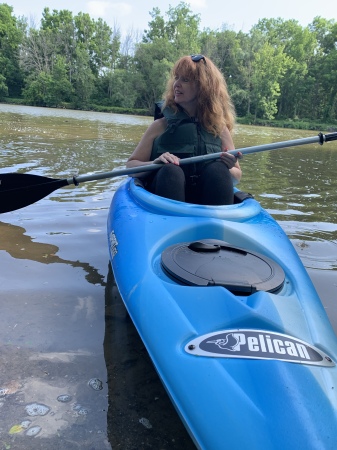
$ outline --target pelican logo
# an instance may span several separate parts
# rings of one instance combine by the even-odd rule
[[[303,341],[291,336],[279,333],[273,333],[262,330],[242,329],[238,330],[227,330],[216,332],[201,336],[189,342],[184,348],[188,353],[200,356],[231,358],[261,359],[270,360],[277,360],[304,364],[317,365],[329,367],[336,366],[331,358],[319,349]]]

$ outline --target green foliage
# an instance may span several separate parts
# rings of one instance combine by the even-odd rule
[[[138,94],[136,88],[138,74],[125,69],[116,69],[106,74],[104,78],[102,78],[100,86],[101,91],[100,96],[100,103],[105,106],[124,108],[132,108],[135,106]],[[108,96],[105,96],[104,92],[108,92]]]
[[[0,81],[0,98],[9,95],[17,95],[22,85],[22,77],[19,69],[18,54],[19,46],[23,37],[23,28],[18,20],[12,15],[13,11],[13,8],[6,4],[0,4],[0,72],[1,76]]]
[[[32,74],[28,79],[27,87],[23,89],[23,94],[25,101],[38,106],[56,107],[60,106],[62,102],[70,100],[73,89],[71,84],[67,78],[66,69],[64,63],[64,57],[58,56],[57,57],[51,73],[41,72],[37,74]]]
[[[151,110],[154,105],[155,101],[160,100],[165,89],[167,79],[170,71],[173,65],[170,61],[170,45],[165,41],[160,39],[152,43],[143,43],[138,46],[135,56],[135,61],[137,69],[142,74],[142,78],[138,80],[139,82],[137,88],[138,94],[142,101],[139,107],[145,107]]]
[[[274,120],[260,119],[256,119],[251,115],[244,116],[246,117],[237,118],[238,123],[245,125],[255,125],[271,127],[285,128],[292,129],[296,129],[311,130],[319,132],[333,132],[337,131],[337,121],[334,123],[321,121],[301,120],[289,120],[291,119],[283,120]]]
[[[4,3],[0,5],[0,99],[5,102],[20,98],[22,102],[40,106],[67,107],[124,112],[134,111],[152,113],[154,102],[162,98],[168,75],[176,59],[186,54],[204,53],[213,60],[225,76],[239,119],[251,123],[266,124],[277,123],[285,127],[308,127],[308,121],[319,125],[322,121],[335,125],[337,118],[337,22],[317,17],[305,28],[294,20],[262,18],[248,33],[236,32],[224,25],[220,30],[200,30],[200,17],[192,11],[187,3],[181,2],[175,7],[169,6],[164,15],[157,7],[150,11],[150,21],[142,36],[136,36],[131,33],[123,38],[118,28],[111,29],[102,19],[94,20],[88,14],[80,13],[75,15],[69,10],[56,10],[44,9],[40,29],[28,27],[26,19],[13,17],[13,8]]]
[[[197,53],[199,50],[199,37],[200,33],[199,31],[200,19],[199,15],[192,14],[192,12],[187,4],[181,1],[176,8],[170,6],[168,11],[166,14],[168,18],[167,22],[163,16],[162,18],[159,8],[153,8],[152,12],[150,12],[152,19],[149,23],[149,30],[145,30],[143,41],[145,43],[156,43],[156,41],[164,41],[171,46],[172,61],[183,55]]]
[[[51,99],[50,96],[50,92],[52,88],[53,81],[51,76],[45,72],[40,72],[35,78],[31,75],[28,79],[27,87],[23,89],[23,95],[26,101],[34,105],[39,106],[51,106],[49,103]]]
[[[0,100],[4,99],[3,98],[8,96],[8,88],[6,82],[6,78],[2,75],[0,73]]]
[[[252,99],[255,109],[255,117],[259,117],[269,119],[273,119],[277,112],[277,101],[280,94],[280,80],[283,76],[287,67],[288,58],[280,47],[275,48],[266,42],[255,55],[252,65],[252,70],[253,74],[251,83],[252,89]]]

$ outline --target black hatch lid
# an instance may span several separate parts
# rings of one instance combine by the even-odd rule
[[[240,295],[245,295],[259,291],[275,292],[281,289],[284,283],[285,277],[283,269],[273,260],[261,254],[233,246],[224,241],[209,239],[198,241],[181,243],[170,246],[163,251],[161,257],[161,263],[163,268],[171,278],[180,283],[193,286],[223,286],[234,293]]]

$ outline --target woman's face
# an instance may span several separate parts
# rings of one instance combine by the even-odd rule
[[[177,73],[173,84],[174,98],[175,102],[181,106],[189,112],[191,108],[195,108],[197,101],[198,89],[195,81],[182,76]]]

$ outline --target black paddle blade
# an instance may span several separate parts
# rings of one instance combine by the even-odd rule
[[[69,184],[67,179],[54,179],[37,175],[16,173],[6,173],[4,174],[0,174],[0,213],[3,213],[19,209],[29,205],[45,197],[52,192]]]

